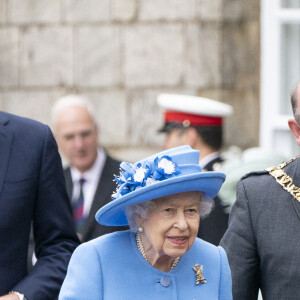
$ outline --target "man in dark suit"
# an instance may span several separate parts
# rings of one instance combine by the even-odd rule
[[[76,208],[81,191],[84,198],[82,210],[82,217],[77,227],[77,231],[81,241],[87,241],[104,234],[119,230],[125,229],[127,227],[109,227],[98,224],[95,219],[95,214],[99,208],[111,201],[111,196],[116,188],[116,184],[113,180],[114,174],[118,174],[120,162],[111,158],[98,143],[98,129],[94,114],[95,111],[90,102],[82,96],[74,95],[68,95],[58,100],[53,107],[53,113],[54,133],[60,150],[69,162],[70,166],[65,169],[65,178],[67,187],[67,191],[71,200],[74,211],[75,224],[79,222],[76,219]],[[81,188],[80,181],[83,182]]]
[[[264,300],[279,299],[300,299],[300,293],[299,289],[300,275],[299,263],[300,259],[300,233],[298,229],[300,225],[300,160],[299,156],[275,167],[268,168],[264,171],[247,174],[239,181],[237,188],[237,199],[232,208],[228,229],[221,242],[227,253],[232,273],[233,285],[233,299],[256,300],[260,288]],[[294,119],[290,119],[288,123],[291,131],[295,137],[297,143],[300,147],[300,118],[299,114],[300,88],[299,83],[291,98],[294,115]]]
[[[166,149],[187,144],[200,151],[200,159],[199,163],[204,171],[219,171],[221,168],[222,159],[219,152],[223,144],[222,133],[222,122],[224,117],[230,114],[232,110],[231,106],[206,98],[183,95],[171,94],[160,94],[157,100],[159,105],[165,109],[164,116],[165,123],[163,127],[160,131],[166,133],[166,138],[164,144],[164,148]],[[207,217],[201,220],[198,235],[201,238],[213,244],[218,245],[228,226],[228,214],[225,207],[222,203],[219,197],[215,197],[213,210]]]
[[[0,112],[0,245],[1,252],[0,259],[0,299],[15,299],[42,300],[53,299],[57,296],[66,272],[68,263],[73,251],[79,243],[73,225],[70,204],[65,189],[61,161],[53,135],[47,126],[32,120],[12,115],[4,112]],[[35,248],[38,261],[31,273],[27,273],[27,253],[31,223],[33,227],[34,236],[36,243]]]

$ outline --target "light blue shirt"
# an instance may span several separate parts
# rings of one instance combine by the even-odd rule
[[[227,258],[224,250],[197,238],[191,249],[182,256],[178,264],[170,272],[163,272],[151,266],[144,258],[138,250],[136,245],[135,234],[129,231],[123,231],[105,235],[81,245],[76,249],[71,259],[66,277],[59,296],[59,300],[69,300],[96,299],[113,300],[117,299],[128,300],[138,299],[181,300],[189,300],[212,299],[228,300],[232,299],[231,286],[231,276]],[[193,269],[196,263],[203,266],[203,274],[207,283],[196,285],[196,275]]]

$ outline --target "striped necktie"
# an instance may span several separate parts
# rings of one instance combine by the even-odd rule
[[[80,187],[80,191],[79,196],[77,200],[74,204],[73,209],[73,213],[75,224],[76,230],[79,231],[80,231],[81,226],[83,225],[84,219],[85,219],[83,215],[84,203],[84,199],[83,186],[85,182],[85,179],[83,178],[82,177],[79,181]]]

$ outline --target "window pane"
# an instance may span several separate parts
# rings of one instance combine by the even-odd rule
[[[281,0],[281,4],[282,8],[300,8],[300,0]]]
[[[300,79],[300,24],[283,24],[281,28],[281,59],[280,88],[280,114],[292,114],[291,106],[289,97],[292,90]]]

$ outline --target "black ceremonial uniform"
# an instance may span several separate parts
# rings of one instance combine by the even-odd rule
[[[268,171],[250,173],[242,178],[237,185],[237,199],[233,206],[230,217],[229,227],[222,240],[221,244],[227,252],[232,274],[233,288],[233,299],[257,300],[258,289],[261,289],[263,300],[284,299],[300,299],[299,283],[300,279],[300,203],[292,193],[296,191],[300,196],[300,159],[297,158],[281,169],[288,175],[276,180]],[[286,189],[279,183],[280,179],[286,184]],[[278,171],[279,176],[283,172]]]
[[[229,215],[226,211],[226,207],[222,204],[220,199],[218,196],[214,198],[214,206],[210,214],[205,218],[200,220],[200,225],[198,233],[198,237],[203,239],[215,245],[219,245],[220,241],[227,229],[228,225],[228,219]],[[214,165],[223,163],[221,157],[216,157],[216,158],[207,163],[203,168],[203,170],[208,171],[214,171]]]

